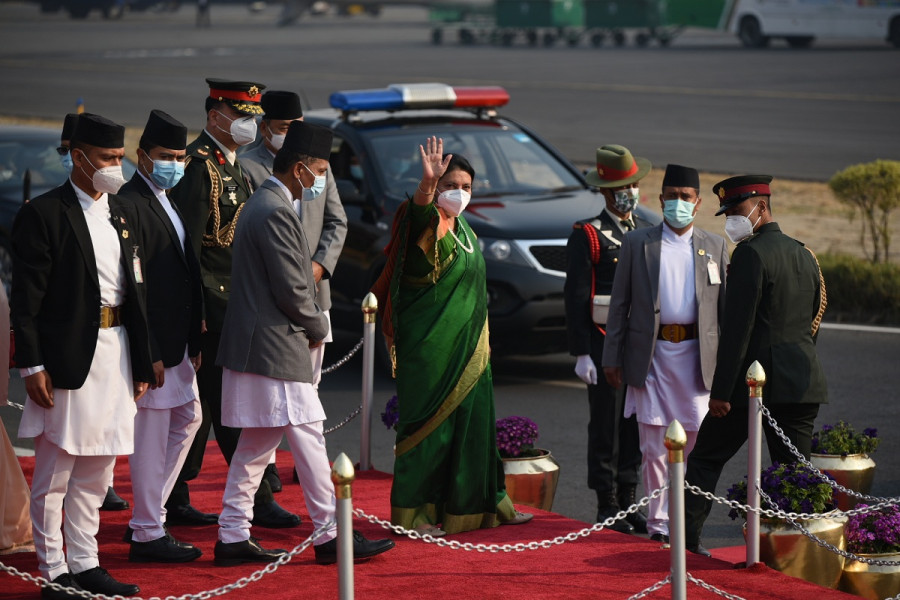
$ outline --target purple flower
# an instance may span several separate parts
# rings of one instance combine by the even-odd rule
[[[775,463],[760,473],[760,487],[771,499],[777,509],[785,512],[804,513],[822,513],[833,508],[832,486],[822,480],[813,472],[799,463],[780,464]],[[727,490],[727,498],[743,504],[747,504],[747,481],[740,481]],[[732,508],[728,515],[733,519],[746,517],[745,511]],[[762,508],[774,508],[769,506],[763,501]]]
[[[833,425],[827,424],[822,426],[820,431],[813,433],[812,440],[812,451],[816,453],[834,455],[862,454],[874,452],[877,448],[880,442],[875,428],[867,428],[861,433],[857,433],[852,426],[842,420]]]
[[[876,511],[850,516],[845,527],[845,533],[848,550],[854,553],[863,553],[870,554],[900,552],[900,509],[896,504]],[[856,508],[866,508],[867,504],[859,503]]]
[[[399,421],[399,415],[398,396],[394,394],[388,401],[385,406],[385,410],[381,414],[381,419],[382,421],[388,429],[396,429],[396,426]]]
[[[510,416],[496,420],[496,438],[498,450],[503,458],[517,457],[532,449],[534,443],[538,437],[538,426],[528,418],[519,416]]]

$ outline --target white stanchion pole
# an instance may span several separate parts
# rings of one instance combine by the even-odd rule
[[[369,292],[363,300],[361,309],[363,313],[364,326],[362,394],[361,427],[360,470],[368,470],[372,469],[371,458],[371,442],[372,408],[374,385],[374,376],[375,332],[376,316],[378,305],[375,295]]]
[[[749,390],[748,425],[748,473],[747,498],[748,506],[758,510],[760,506],[760,496],[759,491],[761,468],[762,414],[761,408],[762,404],[763,390],[766,380],[766,373],[758,361],[754,361],[747,371],[746,380]],[[749,567],[759,562],[760,542],[759,543],[760,517],[758,512],[747,512],[746,560],[746,566]]]
[[[354,596],[354,570],[352,508],[352,484],[355,478],[355,473],[352,463],[343,451],[334,461],[331,474],[331,478],[335,486],[336,502],[338,571],[339,600],[352,600]]]
[[[678,420],[673,420],[667,429],[665,437],[665,445],[668,450],[669,476],[669,504],[668,508],[669,516],[671,594],[672,600],[686,600],[686,554],[684,485],[685,481],[684,466],[684,449],[687,443],[687,437],[683,427]]]

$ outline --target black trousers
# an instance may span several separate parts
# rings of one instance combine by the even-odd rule
[[[638,427],[635,415],[628,418],[623,418],[625,391],[625,386],[617,390],[608,385],[601,370],[599,356],[591,355],[598,370],[598,385],[587,385],[590,411],[590,419],[588,425],[588,450],[587,455],[588,477],[588,487],[595,490],[598,495],[615,494],[618,489],[624,487],[636,487],[638,480],[638,471],[641,461]]]
[[[738,452],[748,437],[748,399],[740,403],[732,403],[730,412],[724,417],[705,416],[698,433],[696,443],[688,458],[685,478],[687,482],[713,494],[725,464]],[[811,437],[820,404],[790,404],[767,407],[778,425],[805,458],[809,458],[811,450]],[[688,546],[695,546],[699,543],[703,525],[710,512],[713,501],[686,491],[685,503],[686,523],[686,542]],[[771,427],[764,415],[762,421],[771,462],[792,463],[798,460]]]
[[[210,429],[214,429],[216,442],[229,466],[240,436],[241,429],[222,426],[221,412],[222,369],[215,365],[220,337],[219,333],[208,332],[202,335],[201,343],[202,363],[197,375],[202,412],[202,421],[172,492],[167,502],[167,506],[175,506],[191,504],[188,483],[199,475],[201,469]],[[263,479],[255,495],[255,504],[263,504],[273,501],[274,497],[268,482]]]

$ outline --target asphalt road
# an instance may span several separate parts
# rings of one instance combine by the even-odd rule
[[[151,108],[165,109],[195,129],[203,125],[204,76],[246,79],[267,83],[271,89],[301,90],[309,106],[323,106],[332,90],[383,86],[398,81],[442,81],[454,84],[503,84],[513,98],[505,113],[530,125],[577,162],[592,163],[596,146],[622,142],[660,166],[672,160],[712,172],[768,172],[779,176],[823,180],[849,164],[880,158],[900,158],[900,54],[881,43],[829,42],[801,52],[777,45],[764,51],[744,50],[730,36],[704,31],[686,32],[668,48],[554,47],[550,48],[432,45],[425,11],[417,9],[387,9],[381,19],[317,17],[287,28],[275,28],[276,6],[255,15],[238,6],[213,6],[213,28],[195,31],[190,6],[176,13],[126,15],[122,21],[72,21],[62,15],[41,16],[34,5],[0,3],[0,115],[60,120],[83,97],[87,109],[131,126],[142,126]],[[555,511],[577,519],[592,522],[597,506],[586,484],[586,391],[574,376],[569,356],[554,356],[498,361],[494,364],[497,416],[520,414],[534,419],[541,428],[540,445],[550,449],[562,466]],[[877,426],[885,440],[878,452],[874,494],[900,496],[900,436],[890,427],[898,422],[900,377],[896,368],[900,334],[823,329],[819,339],[820,356],[826,367],[831,403],[822,409],[818,424],[844,418],[859,428]],[[332,427],[360,403],[361,362],[359,356],[323,381],[321,392]],[[741,543],[740,527],[715,508],[704,538],[710,547]],[[375,468],[391,471],[393,438],[374,415],[372,456]],[[331,457],[342,451],[359,460],[359,418],[327,438]],[[740,478],[746,460],[742,451],[724,472],[719,492]],[[376,376],[376,414],[394,391],[387,375]],[[329,351],[329,363],[351,348],[357,338],[343,334]],[[14,441],[19,413],[8,406],[0,411]],[[14,376],[10,399],[22,402],[22,382]]]
[[[254,14],[239,5],[213,6],[212,29],[195,30],[190,5],[178,12],[127,14],[122,20],[104,21],[95,14],[86,21],[72,21],[62,14],[41,15],[35,5],[0,3],[0,68],[5,84],[0,96],[0,115],[61,119],[83,97],[87,109],[128,125],[142,126],[151,108],[165,109],[195,129],[203,125],[204,76],[256,80],[272,88],[301,91],[311,106],[325,106],[330,93],[338,89],[373,88],[401,81],[442,81],[453,84],[502,84],[513,97],[505,113],[534,127],[576,162],[593,163],[596,146],[620,142],[659,165],[674,161],[717,173],[768,172],[777,176],[823,180],[846,166],[879,158],[900,159],[900,54],[884,42],[820,41],[809,50],[791,50],[779,41],[767,50],[744,50],[733,36],[705,30],[686,31],[668,47],[593,48],[584,40],[579,46],[529,47],[522,42],[508,48],[486,45],[460,46],[449,31],[446,45],[432,46],[426,11],[418,8],[387,8],[381,17],[308,17],[292,27],[275,27],[279,6]]]

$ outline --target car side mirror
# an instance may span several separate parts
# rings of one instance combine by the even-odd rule
[[[362,204],[365,202],[365,198],[352,180],[336,178],[335,183],[342,203],[347,204]]]

